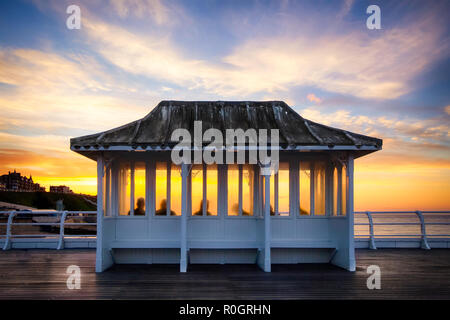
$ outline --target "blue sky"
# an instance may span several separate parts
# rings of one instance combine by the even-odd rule
[[[437,180],[433,188],[442,188],[443,179],[450,180],[449,152],[450,148],[450,70],[450,1],[199,1],[125,0],[95,1],[20,0],[0,2],[0,153],[2,171],[17,167],[46,181],[62,179],[68,162],[87,169],[74,169],[73,176],[91,178],[95,175],[93,165],[68,151],[68,141],[70,137],[101,131],[143,117],[162,99],[205,100],[284,100],[303,116],[315,121],[384,139],[384,151],[361,160],[360,176],[365,181],[379,173],[396,177],[408,167],[411,177],[430,177]],[[366,7],[376,3],[381,9],[381,30],[369,30],[366,26]],[[66,29],[67,8],[71,3],[81,7],[81,30]],[[33,161],[18,160],[26,152]]]

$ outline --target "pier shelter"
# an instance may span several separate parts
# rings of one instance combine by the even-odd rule
[[[97,162],[97,238],[96,271],[100,273],[115,263],[180,264],[180,272],[187,272],[189,264],[223,264],[227,263],[244,264],[255,263],[269,273],[273,264],[304,263],[331,263],[351,271],[355,271],[355,261],[353,221],[354,160],[382,148],[382,140],[323,125],[304,118],[282,101],[162,101],[147,115],[141,119],[107,131],[71,139],[70,146],[72,150]],[[228,130],[241,130],[245,132],[256,132],[257,142],[264,129],[268,132],[277,132],[278,139],[275,144],[270,138],[266,151],[272,156],[276,149],[278,153],[277,164],[251,160],[251,151],[260,151],[262,147],[247,140],[240,144],[236,142],[234,151],[226,148],[224,141],[219,141],[212,133],[221,133],[225,140]],[[184,145],[181,154],[190,150],[193,161],[174,162],[172,154],[181,141],[173,136],[178,128],[194,137],[192,144]],[[206,151],[215,157],[222,151],[223,160],[212,163],[203,157],[195,160],[195,155]],[[239,149],[244,151],[244,163],[237,161]],[[233,153],[234,164],[226,160],[227,151]]]

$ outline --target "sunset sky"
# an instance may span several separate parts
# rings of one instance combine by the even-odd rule
[[[15,169],[46,186],[57,184],[69,185],[74,191],[96,194],[96,163],[69,150],[69,138],[106,130],[143,117],[161,100],[284,100],[305,118],[318,122],[383,139],[383,150],[357,160],[355,164],[355,210],[409,209],[450,209],[450,1],[225,1],[89,0],[0,1],[0,175]],[[381,30],[368,30],[366,7],[375,3],[381,7]],[[71,3],[81,7],[81,30],[68,30],[66,9]]]

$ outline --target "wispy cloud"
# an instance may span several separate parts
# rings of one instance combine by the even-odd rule
[[[304,34],[288,36],[262,36],[247,40],[235,47],[233,51],[217,62],[188,58],[183,48],[177,46],[169,35],[164,37],[128,31],[124,28],[101,20],[97,17],[91,15],[84,19],[84,30],[89,39],[90,46],[111,63],[130,73],[142,75],[152,79],[167,81],[190,88],[200,88],[222,96],[249,95],[258,92],[286,91],[293,86],[314,86],[324,90],[366,98],[385,99],[397,98],[411,90],[410,81],[443,54],[445,48],[439,44],[442,29],[427,16],[421,21],[383,31],[376,36],[372,36],[361,30],[343,34],[327,33],[319,37],[314,34]]]
[[[433,102],[414,101],[426,115],[429,104],[439,112],[425,117],[408,107],[408,93],[414,93],[418,85],[417,78],[437,62],[449,59],[448,27],[439,16],[444,6],[419,3],[418,7],[398,11],[389,25],[383,10],[383,30],[369,31],[365,28],[365,13],[354,15],[360,5],[351,0],[328,4],[319,10],[314,3],[276,1],[262,5],[259,1],[234,3],[212,2],[201,6],[196,2],[140,0],[79,1],[82,9],[82,30],[65,31],[66,8],[73,0],[31,0],[39,9],[46,22],[56,28],[32,35],[35,43],[11,40],[0,47],[0,168],[9,169],[19,165],[46,181],[56,181],[67,173],[66,167],[74,168],[72,175],[86,179],[77,183],[92,184],[95,169],[92,162],[69,151],[69,137],[101,131],[143,117],[160,99],[282,99],[294,106],[305,117],[315,121],[384,139],[384,150],[361,160],[361,171],[367,181],[387,171],[392,176],[409,169],[405,176],[416,177],[414,167],[424,175],[438,176],[438,169],[443,172],[440,183],[448,176],[450,145],[448,100]],[[392,105],[405,106],[395,110]]]

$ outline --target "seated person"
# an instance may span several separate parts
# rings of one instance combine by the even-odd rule
[[[300,215],[309,215],[309,212],[304,209],[300,207],[299,209],[300,211]]]
[[[159,216],[163,216],[167,215],[167,204],[166,199],[162,199],[160,203],[160,207],[157,211],[156,209],[155,215]],[[173,216],[177,214],[175,212],[171,210],[170,215]]]
[[[203,214],[203,200],[201,200],[199,210],[193,213],[193,216],[202,216]],[[209,200],[207,200],[206,205],[207,216],[212,216],[212,213],[208,211],[209,207]]]
[[[145,215],[145,202],[144,198],[140,197],[137,201],[137,206],[134,210],[134,215]]]
[[[239,204],[235,203],[232,207],[232,212],[235,213],[239,213]],[[251,214],[250,213],[246,211],[242,208],[242,216],[251,216]]]

